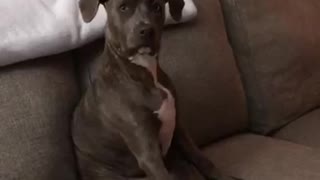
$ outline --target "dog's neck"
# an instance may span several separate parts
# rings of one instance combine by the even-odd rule
[[[107,56],[106,63],[107,66],[112,66],[112,67],[117,69],[118,68],[122,69],[123,68],[127,68],[125,67],[129,65],[129,59],[121,54],[121,52],[114,46],[112,44],[106,43],[105,48],[105,52]]]
[[[138,80],[145,80],[138,74],[147,72],[151,75],[154,82],[155,87],[163,91],[167,94],[167,97],[162,103],[158,111],[153,112],[159,116],[158,117],[162,123],[159,134],[159,139],[163,155],[166,155],[170,147],[176,122],[175,100],[171,92],[158,81],[158,62],[157,57],[153,57],[149,55],[143,54],[139,54],[134,57],[130,58],[124,58],[112,45],[107,45],[105,51],[107,54],[107,68],[109,68],[109,71],[113,72],[114,77],[119,76],[123,76]]]
[[[113,58],[119,60],[117,59],[122,60],[127,60],[128,58],[120,54],[122,53],[120,52],[119,48],[115,47],[116,46],[110,43],[106,42],[105,47],[105,51],[109,54],[107,55],[111,55]]]
[[[158,58],[157,56],[145,55],[138,54],[132,57],[128,57],[122,54],[116,47],[111,44],[107,43],[105,46],[105,48],[104,52],[106,56],[106,58],[104,61],[103,71],[108,70],[108,74],[110,75],[110,73],[115,77],[117,77],[128,78],[140,81],[144,81],[145,75],[145,73],[152,73],[153,78],[157,77],[158,63]],[[154,71],[151,72],[149,67],[151,62]]]

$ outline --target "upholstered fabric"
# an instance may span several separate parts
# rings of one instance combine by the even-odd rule
[[[320,15],[319,11],[320,5],[320,0],[225,0],[221,0],[225,16],[227,26],[227,30],[232,44],[243,79],[248,99],[249,110],[249,114],[252,130],[261,133],[267,133],[278,128],[320,105],[320,50]]]
[[[231,48],[228,43],[226,33],[224,27],[223,18],[220,5],[218,0],[196,0],[195,2],[198,9],[198,18],[195,22],[179,26],[170,27],[165,29],[160,57],[160,63],[163,68],[172,79],[177,91],[179,102],[179,116],[192,135],[199,144],[206,144],[220,137],[226,136],[244,130],[247,126],[247,114],[244,93],[239,74],[233,57]],[[96,62],[102,51],[103,43],[101,41],[78,50],[75,56],[78,62]],[[91,77],[94,77],[95,66],[82,63],[82,72],[86,73],[91,70]],[[82,76],[84,81],[88,83],[88,76]]]
[[[245,135],[239,135],[232,138],[226,139],[207,148],[205,150],[206,155],[224,172],[247,180],[320,180],[320,150],[284,141],[261,136],[247,134]]]
[[[294,142],[300,144],[306,145],[315,148],[319,148],[320,150],[320,109],[316,109],[304,115],[298,119],[293,122],[292,122],[274,134],[274,137]]]
[[[228,42],[224,26],[222,11],[218,0],[196,0],[195,2],[198,8],[198,17],[195,23],[177,28],[172,28],[165,31],[160,58],[160,62],[163,68],[171,78],[178,92],[179,109],[179,113],[180,120],[184,122],[194,138],[201,144],[205,144],[221,137],[243,130],[247,127],[247,114],[244,93],[238,70],[235,63],[231,48]]]
[[[71,119],[71,115],[78,98],[78,88],[74,78],[74,68],[71,56],[68,54],[64,54],[35,60],[30,60],[29,62],[0,68],[0,180],[75,180],[75,172],[72,144],[70,140],[69,125]]]

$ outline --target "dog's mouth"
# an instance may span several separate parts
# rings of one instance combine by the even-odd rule
[[[140,47],[137,52],[138,54],[145,55],[154,55],[154,51],[151,51],[153,50],[149,47]]]
[[[131,54],[130,58],[129,56],[129,60],[135,59],[133,58],[140,55],[145,55],[154,57],[155,55],[156,57],[156,52],[150,47],[146,46],[142,46],[138,48]]]

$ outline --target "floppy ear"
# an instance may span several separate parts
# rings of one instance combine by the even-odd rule
[[[98,8],[100,0],[80,0],[79,5],[81,14],[82,14],[83,19],[85,22],[89,22],[92,21],[92,20],[95,16],[98,10]]]
[[[169,4],[169,10],[172,17],[175,21],[180,21],[182,16],[182,11],[184,7],[185,3],[184,0],[167,0],[167,1]]]

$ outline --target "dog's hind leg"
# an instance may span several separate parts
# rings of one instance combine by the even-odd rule
[[[109,169],[102,165],[100,162],[96,161],[88,156],[88,155],[78,150],[76,151],[77,155],[77,157],[79,172],[78,170],[79,179],[82,180],[127,180],[129,179],[118,174],[114,171],[111,170],[113,169]]]

